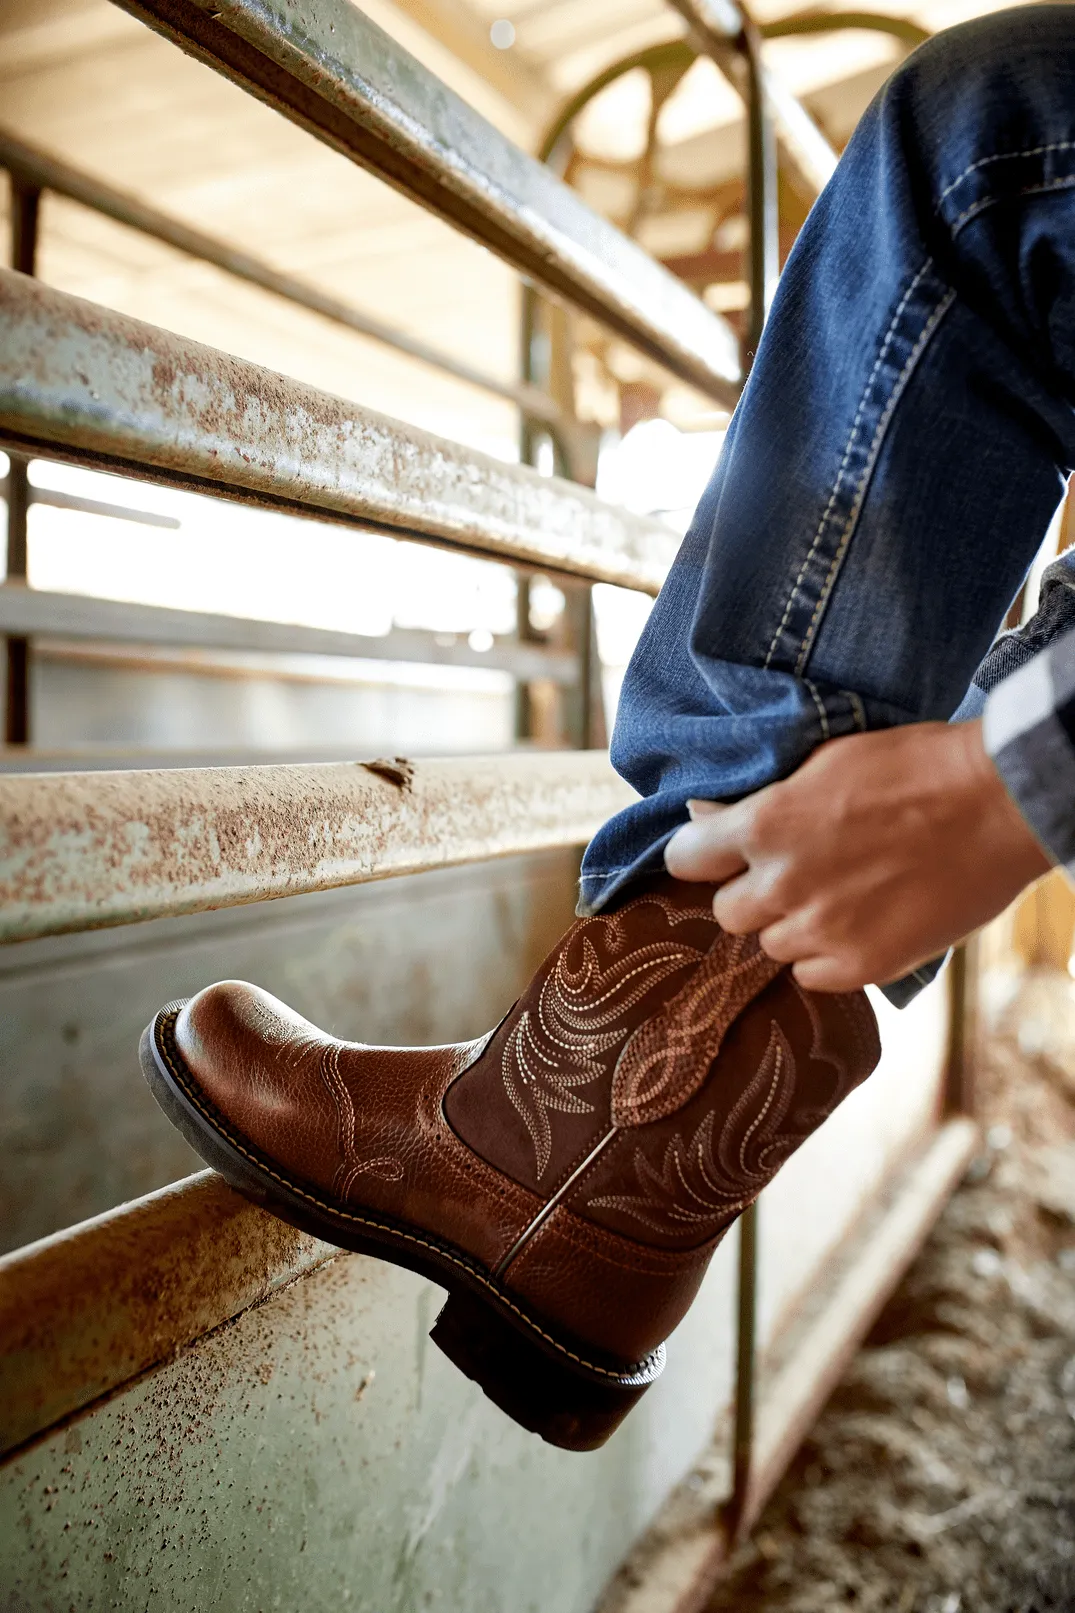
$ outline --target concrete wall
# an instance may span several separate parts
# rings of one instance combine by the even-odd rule
[[[816,1270],[838,1246],[886,1177],[936,1120],[948,1027],[948,983],[942,976],[905,1010],[896,1011],[876,989],[868,991],[881,1028],[882,1060],[870,1079],[855,1091],[791,1159],[763,1195],[759,1207],[759,1251],[758,1338],[763,1348],[775,1338],[783,1321],[808,1292]]]
[[[731,1246],[675,1339],[667,1372],[604,1451],[582,1456],[556,1451],[509,1423],[426,1339],[443,1295],[411,1274],[355,1256],[345,1256],[209,1337],[187,1354],[0,1468],[0,1604],[6,1612],[263,1613],[420,1613],[585,1613],[669,1488],[708,1440],[716,1409],[727,1393]]]
[[[668,1371],[605,1451],[582,1457],[555,1451],[510,1424],[427,1340],[443,1296],[434,1284],[360,1256],[344,1256],[200,1342],[191,1350],[0,1467],[0,1599],[4,1613],[166,1609],[205,1613],[336,1613],[341,1606],[372,1613],[438,1608],[458,1613],[586,1613],[640,1531],[709,1440],[731,1388],[734,1239],[719,1252],[698,1304],[672,1341]],[[575,858],[550,854],[183,920],[34,944],[0,953],[0,1126],[6,1243],[17,1244],[192,1169],[192,1158],[148,1098],[134,1059],[137,1031],[158,1003],[224,973],[252,976],[345,1036],[424,1041],[470,1036],[495,1021],[571,915]]]

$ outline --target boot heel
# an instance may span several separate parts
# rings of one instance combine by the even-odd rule
[[[490,1304],[467,1292],[451,1294],[429,1336],[445,1355],[510,1417],[554,1446],[579,1452],[597,1449],[605,1443],[629,1411],[664,1368],[664,1345],[637,1367],[620,1371],[577,1363],[506,1321]]]

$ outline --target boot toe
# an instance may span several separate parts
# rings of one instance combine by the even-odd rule
[[[275,1159],[309,1175],[318,1175],[311,1152],[319,1156],[334,1139],[330,1113],[325,1089],[316,1076],[316,1068],[333,1041],[270,993],[243,981],[225,980],[204,989],[186,1003],[177,1017],[174,1034],[177,1051],[203,1095],[229,1131],[236,1132]],[[330,1123],[327,1137],[322,1138],[322,1121]]]

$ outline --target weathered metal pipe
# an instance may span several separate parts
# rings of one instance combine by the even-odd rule
[[[30,696],[31,646],[24,636],[8,635],[3,648],[6,664],[4,710],[4,744],[24,745],[30,742],[31,700]],[[31,492],[26,459],[14,453],[11,457],[5,492],[7,507],[6,560],[6,578],[25,583],[28,573],[27,523]],[[10,190],[11,265],[14,269],[27,276],[35,275],[40,223],[40,189],[31,183],[12,175]]]
[[[62,293],[9,271],[0,271],[0,439],[12,447],[302,514],[422,538],[476,553],[656,593],[679,543],[664,525],[604,504],[585,488],[483,455],[228,355]]]
[[[235,248],[158,211],[141,201],[41,152],[0,129],[0,164],[19,180],[63,196],[235,276],[352,331],[372,339],[470,385],[513,402],[529,416],[552,424],[563,418],[555,402],[538,388],[500,379],[342,302],[315,286],[277,270],[248,253]]]
[[[206,1171],[0,1258],[0,1454],[8,1452],[61,1419],[120,1386],[338,1253],[335,1248],[296,1230],[241,1199],[212,1172]]]
[[[604,752],[566,751],[456,759],[185,770],[6,775],[0,781],[0,941],[8,942],[260,901],[506,855],[585,843],[605,819],[635,797],[613,772]]]
[[[585,311],[723,405],[734,405],[739,374],[736,344],[731,327],[539,163],[521,151],[346,0],[322,0],[300,9],[286,0],[116,0],[125,9],[446,221],[465,231],[545,289]]]
[[[106,517],[167,530],[178,530],[181,524],[178,519],[154,512],[134,509],[129,507],[37,486],[27,481],[23,495],[27,506],[38,505]],[[12,479],[0,477],[0,498],[10,503],[13,489]],[[16,571],[9,576],[19,576]]]

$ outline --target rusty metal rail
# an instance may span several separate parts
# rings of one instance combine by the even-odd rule
[[[678,544],[675,534],[659,523],[604,504],[585,488],[493,459],[225,354],[46,287],[26,276],[0,270],[0,442],[17,450],[124,472],[265,507],[421,538],[484,555],[657,593]]]
[[[0,943],[123,924],[320,890],[500,856],[586,843],[606,819],[635,797],[613,772],[604,752],[526,752],[466,759],[185,770],[12,775],[0,778]]]
[[[239,1197],[208,1170],[0,1258],[0,1456],[145,1371],[338,1253],[335,1248],[289,1227]]]
[[[377,319],[297,277],[285,274],[253,256],[163,213],[138,199],[51,157],[0,129],[0,162],[22,186],[53,192],[256,286],[329,321],[378,342],[479,389],[504,398],[537,420],[557,422],[562,414],[552,398],[535,387],[501,379]]]
[[[740,372],[736,339],[730,327],[639,247],[591,210],[541,163],[523,153],[346,0],[326,0],[300,11],[286,0],[116,0],[122,7],[334,148],[491,249],[534,282],[589,313],[675,373],[725,405],[735,403]]]

